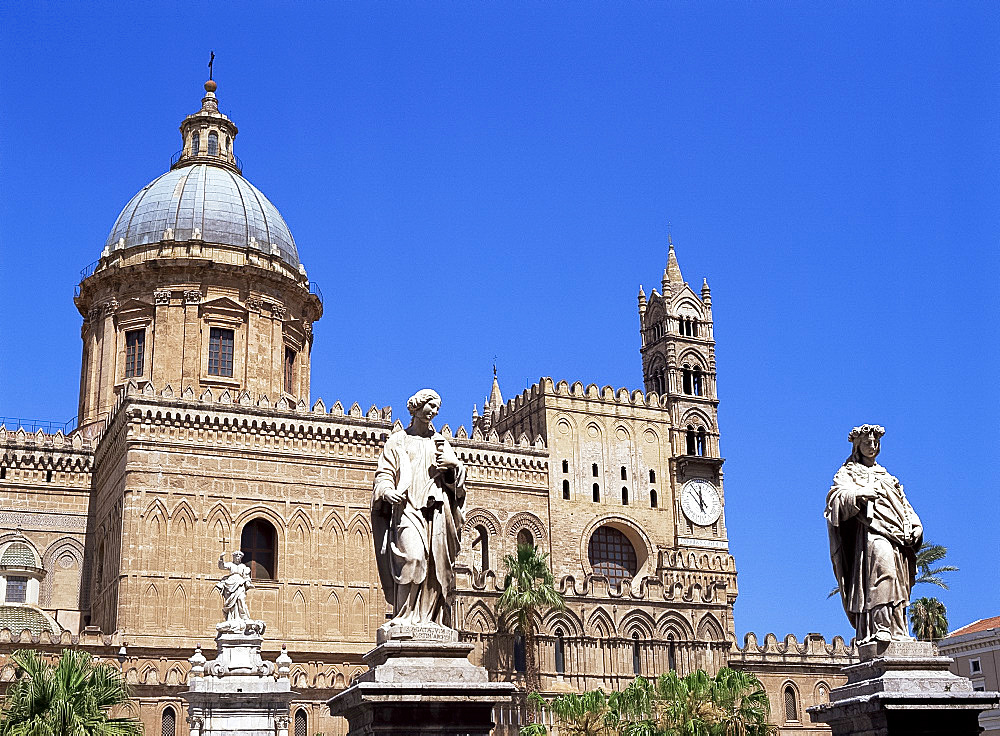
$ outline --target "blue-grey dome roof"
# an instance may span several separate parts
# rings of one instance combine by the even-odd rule
[[[171,170],[154,180],[137,193],[121,212],[105,244],[109,252],[138,245],[159,242],[168,228],[172,228],[174,240],[191,240],[195,228],[199,229],[202,241],[241,247],[255,247],[262,252],[277,255],[294,268],[299,266],[298,254],[291,232],[277,209],[259,190],[234,171],[222,167],[205,164],[196,164]]]

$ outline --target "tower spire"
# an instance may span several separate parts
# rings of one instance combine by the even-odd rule
[[[674,246],[671,239],[668,235],[668,259],[665,274],[666,279],[670,284],[683,285],[684,281],[676,256]]]

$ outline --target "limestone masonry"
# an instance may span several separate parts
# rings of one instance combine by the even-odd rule
[[[26,645],[54,651],[71,643],[120,662],[138,697],[147,733],[176,736],[184,731],[191,651],[208,646],[218,618],[218,554],[241,548],[252,573],[251,610],[268,627],[262,655],[273,662],[286,643],[290,664],[290,736],[343,735],[346,723],[327,714],[325,704],[367,669],[363,660],[388,612],[379,585],[369,518],[376,461],[390,434],[403,428],[390,408],[311,400],[310,363],[314,324],[324,309],[282,216],[261,192],[244,179],[234,150],[237,126],[218,111],[214,82],[208,82],[200,110],[182,122],[183,150],[169,170],[134,196],[117,219],[97,263],[85,270],[75,300],[83,321],[78,428],[67,436],[0,427],[0,682],[14,677],[8,654]],[[731,666],[752,671],[765,683],[781,733],[829,732],[810,723],[804,709],[826,701],[857,654],[838,637],[828,644],[819,636],[735,640],[736,564],[728,549],[711,297],[707,281],[696,291],[684,281],[672,242],[659,288],[637,295],[644,389],[628,390],[543,378],[505,402],[496,381],[468,428],[440,427],[468,472],[454,625],[492,681],[523,682],[523,639],[495,614],[504,556],[526,541],[547,552],[568,608],[540,621],[538,659],[546,692],[621,687],[636,676]],[[518,725],[516,708],[496,713],[504,729]]]

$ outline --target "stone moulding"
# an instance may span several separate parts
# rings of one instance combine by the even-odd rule
[[[836,635],[829,644],[821,634],[808,634],[802,642],[798,641],[794,634],[787,634],[782,642],[772,632],[765,635],[763,644],[758,644],[757,635],[751,632],[745,636],[743,648],[733,643],[733,658],[738,658],[742,662],[748,663],[765,660],[773,656],[793,656],[806,658],[813,657],[827,661],[832,658],[846,664],[856,661],[859,655],[855,646],[846,644],[842,636]]]

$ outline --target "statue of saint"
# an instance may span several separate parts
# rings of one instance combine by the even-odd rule
[[[390,436],[379,458],[374,483],[372,522],[380,580],[386,600],[394,606],[394,618],[384,626],[390,631],[395,627],[426,624],[451,627],[450,599],[455,589],[454,565],[460,549],[460,535],[464,517],[466,469],[447,440],[433,429],[432,421],[440,409],[441,397],[432,389],[421,389],[406,402],[412,420],[406,430]]]
[[[845,611],[855,629],[858,644],[910,639],[906,619],[906,610],[915,576],[915,557],[922,541],[922,524],[905,496],[901,483],[876,461],[885,430],[880,426],[867,424],[852,429],[848,436],[854,447],[850,456],[836,474],[827,498],[825,514],[828,526],[832,562]]]
[[[218,565],[220,569],[228,571],[227,575],[213,587],[220,592],[223,599],[223,606],[224,622],[218,626],[235,631],[243,631],[246,625],[251,622],[246,597],[248,589],[252,587],[250,567],[242,563],[244,556],[241,551],[237,550],[232,553],[232,562],[224,562],[224,554],[220,555]]]

